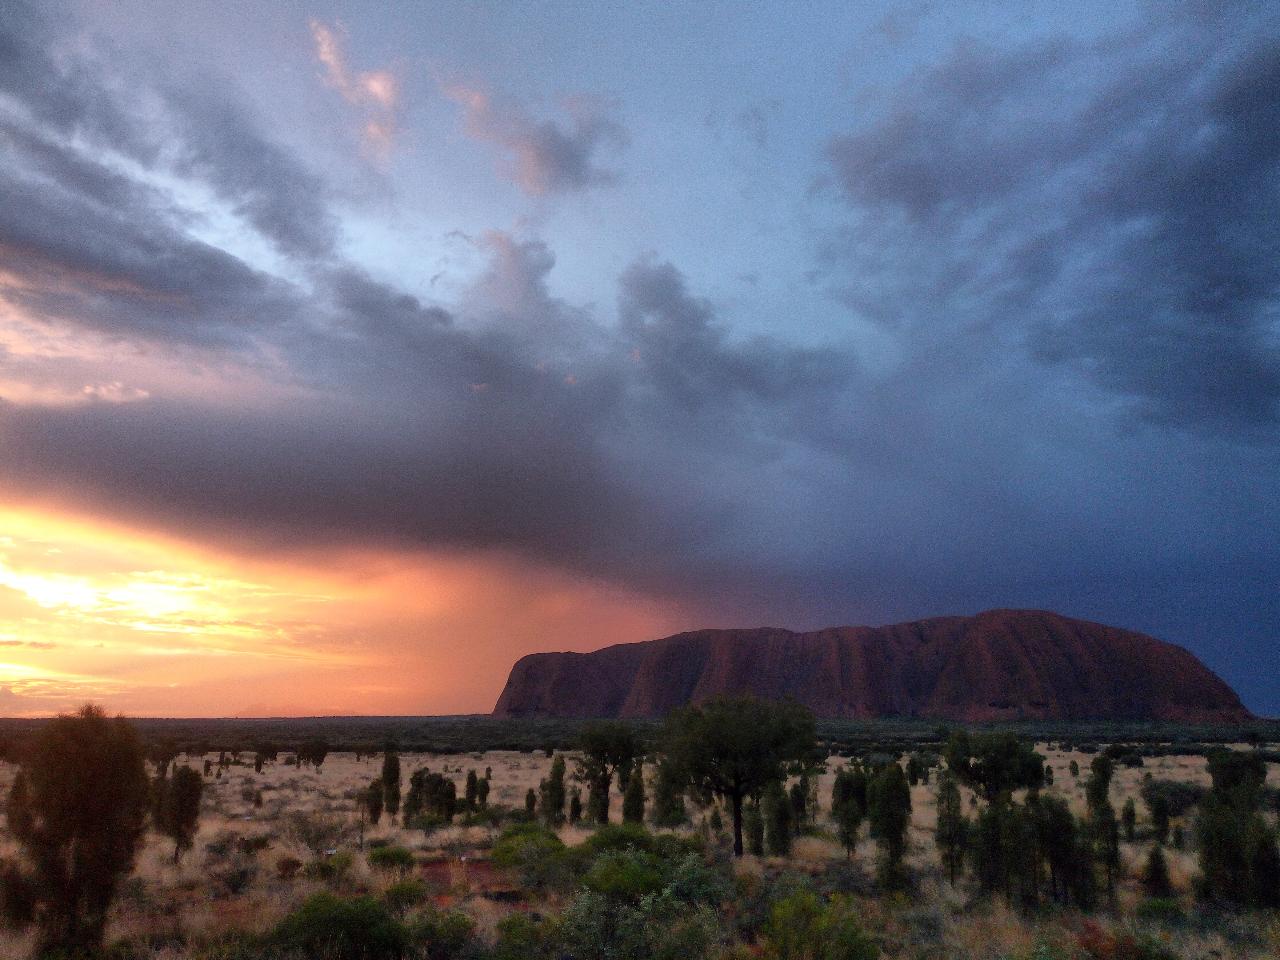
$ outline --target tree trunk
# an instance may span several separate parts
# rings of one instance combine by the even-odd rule
[[[743,799],[740,793],[736,793],[731,796],[731,801],[733,820],[734,844],[734,856],[740,858],[743,854],[742,825],[742,813]]]

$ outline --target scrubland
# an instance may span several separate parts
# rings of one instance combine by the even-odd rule
[[[316,770],[276,761],[256,774],[251,763],[236,763],[206,778],[200,826],[193,848],[175,864],[172,841],[150,832],[115,909],[108,940],[129,945],[123,956],[173,960],[244,956],[222,946],[243,934],[270,930],[316,892],[383,897],[410,889],[409,913],[418,908],[461,912],[475,925],[466,954],[479,955],[496,941],[501,921],[516,912],[539,917],[564,908],[564,891],[531,889],[517,873],[497,867],[488,859],[501,824],[409,829],[390,816],[364,826],[358,794],[379,774],[381,758],[334,752]],[[1280,958],[1280,912],[1203,909],[1192,894],[1197,857],[1189,838],[1184,849],[1166,849],[1178,914],[1142,919],[1139,870],[1150,845],[1146,810],[1138,797],[1144,776],[1208,786],[1206,760],[1197,754],[1148,757],[1142,767],[1118,767],[1110,791],[1117,809],[1131,796],[1139,809],[1136,842],[1121,844],[1122,869],[1115,902],[1089,914],[1055,908],[1025,916],[997,898],[978,898],[970,880],[948,885],[934,844],[936,776],[913,787],[908,858],[912,889],[883,895],[871,877],[876,845],[864,832],[850,860],[823,815],[795,840],[790,856],[731,858],[726,834],[708,827],[712,809],[690,806],[690,823],[673,832],[700,840],[705,858],[732,879],[741,896],[767,897],[769,890],[805,885],[848,893],[862,925],[885,957],[990,960],[998,958],[1116,960],[1160,954],[1124,952],[1137,940],[1182,960]],[[546,777],[552,760],[542,752],[489,751],[466,754],[401,754],[404,781],[423,766],[451,777],[461,791],[467,772],[491,770],[490,807],[523,810],[526,792]],[[1085,812],[1085,778],[1091,756],[1038,745],[1054,774],[1050,791],[1065,798],[1077,815]],[[413,865],[398,870],[372,867],[368,853],[381,845],[411,850]],[[23,935],[0,934],[0,957],[24,957],[30,945]],[[830,757],[816,790],[825,813],[840,757]],[[567,846],[583,844],[594,832],[583,825],[564,825],[556,832]],[[760,953],[752,947],[720,944],[708,956],[745,957]],[[0,763],[0,790],[7,792],[16,768]],[[203,768],[205,756],[179,756],[175,764]],[[1280,787],[1280,765],[1268,766],[1268,787]],[[620,820],[621,798],[614,787],[611,819]],[[1191,813],[1176,821],[1191,838]],[[971,814],[976,803],[966,788],[962,799]],[[12,839],[3,834],[3,854],[14,853]],[[421,880],[414,894],[405,879]],[[576,755],[566,753],[571,773]]]

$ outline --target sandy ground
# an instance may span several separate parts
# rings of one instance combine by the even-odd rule
[[[347,831],[334,845],[354,855],[343,889],[380,891],[399,877],[372,869],[359,848],[357,792],[380,773],[381,755],[358,760],[351,754],[330,754],[319,771],[275,763],[256,774],[251,766],[231,766],[220,776],[207,779],[200,829],[193,848],[175,865],[169,840],[149,833],[132,878],[127,882],[111,935],[120,936],[179,929],[199,939],[226,931],[266,929],[326,882],[299,873],[290,878],[282,874],[281,862],[316,859],[290,828],[290,819],[299,814],[335,823]],[[467,772],[491,770],[490,803],[522,808],[526,791],[546,776],[551,760],[542,753],[494,751],[469,755],[403,754],[401,759],[404,790],[413,771],[425,767],[454,778],[460,796]],[[380,824],[365,826],[365,844],[377,839],[407,847],[426,860],[473,858],[496,836],[492,827],[451,827],[429,833],[406,829],[385,816]],[[945,912],[963,912],[963,898],[942,883],[933,839],[936,806],[933,782],[912,788],[911,863],[925,878],[925,899]],[[1012,953],[1026,945],[1028,925],[996,905],[970,916],[947,935],[955,940],[955,956],[996,957],[995,946]],[[1205,759],[1194,755],[1148,759],[1144,768],[1117,768],[1111,794],[1118,812],[1129,795],[1136,799],[1140,834],[1146,823],[1146,810],[1138,795],[1144,775],[1208,785]],[[490,931],[509,907],[469,894],[466,870],[443,868],[422,873],[432,884],[475,917],[482,933]],[[1084,785],[1091,756],[1052,750],[1042,743],[1039,748],[1055,772],[1052,791],[1066,798],[1076,813],[1084,812]],[[808,836],[797,839],[791,860],[801,868],[845,857],[831,837]],[[1175,885],[1186,898],[1196,869],[1193,853],[1169,850],[1170,869]],[[265,849],[251,857],[217,854],[217,847],[231,847],[238,838],[264,837]],[[0,933],[0,957],[22,957],[26,943],[23,937]],[[1135,875],[1148,848],[1142,842],[1124,845],[1123,856],[1129,873]],[[819,798],[825,816],[838,759],[833,757],[819,782]],[[865,864],[874,860],[875,845],[864,836],[856,855]],[[580,842],[588,831],[568,825],[560,831],[566,843]],[[1122,904],[1138,901],[1136,884],[1131,877],[1122,888]],[[0,790],[7,794],[15,768],[0,763]],[[743,873],[759,873],[764,866],[748,856],[737,867]],[[1234,956],[1221,945],[1202,944],[1206,955]],[[203,758],[179,757],[177,763],[202,768]],[[615,789],[611,809],[615,820],[620,818],[621,800]],[[1280,767],[1270,765],[1269,783],[1280,786]],[[0,853],[13,853],[12,839],[0,836]],[[1073,758],[1080,766],[1080,777],[1073,778],[1068,769]],[[574,754],[566,754],[572,773]],[[178,960],[185,953],[164,954]]]

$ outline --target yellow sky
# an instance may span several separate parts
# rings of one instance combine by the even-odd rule
[[[678,629],[679,616],[665,606],[603,584],[593,584],[497,555],[423,556],[348,552],[249,558],[225,555],[165,537],[30,507],[0,507],[0,715],[40,715],[94,701],[133,715],[190,716],[332,714],[421,714],[483,712],[490,709],[516,656],[538,649],[590,649],[607,643],[648,638]]]

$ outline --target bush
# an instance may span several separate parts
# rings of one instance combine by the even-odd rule
[[[339,852],[329,856],[317,859],[307,864],[304,870],[304,875],[310,879],[320,880],[332,884],[338,884],[345,880],[354,862],[353,856],[348,852]]]
[[[554,833],[534,822],[509,826],[494,844],[491,854],[494,864],[518,871],[524,884],[535,889],[557,888],[567,886],[572,880],[569,855],[565,845]]]
[[[607,897],[636,900],[645,895],[655,893],[664,886],[664,872],[656,858],[651,854],[636,850],[609,850],[597,857],[583,880],[584,887]]]
[[[474,941],[475,923],[469,916],[457,911],[444,911],[429,909],[411,922],[409,932],[411,941],[419,949],[422,960],[454,960],[467,954]]]
[[[427,886],[423,881],[412,878],[406,878],[392,884],[383,892],[383,900],[389,908],[397,913],[402,914],[410,908],[416,906],[424,901],[428,894]]]
[[[329,893],[319,893],[307,900],[300,908],[280,922],[268,940],[280,951],[293,951],[307,957],[322,957],[326,960],[398,960],[405,956],[410,946],[409,933],[384,904],[369,896],[343,900]]]
[[[771,960],[877,960],[880,950],[863,930],[849,901],[839,896],[825,904],[811,891],[799,891],[775,903],[765,930],[765,956]]]
[[[370,865],[381,870],[395,870],[406,871],[412,868],[414,861],[414,856],[411,851],[403,847],[395,846],[380,846],[369,851],[367,859]]]

